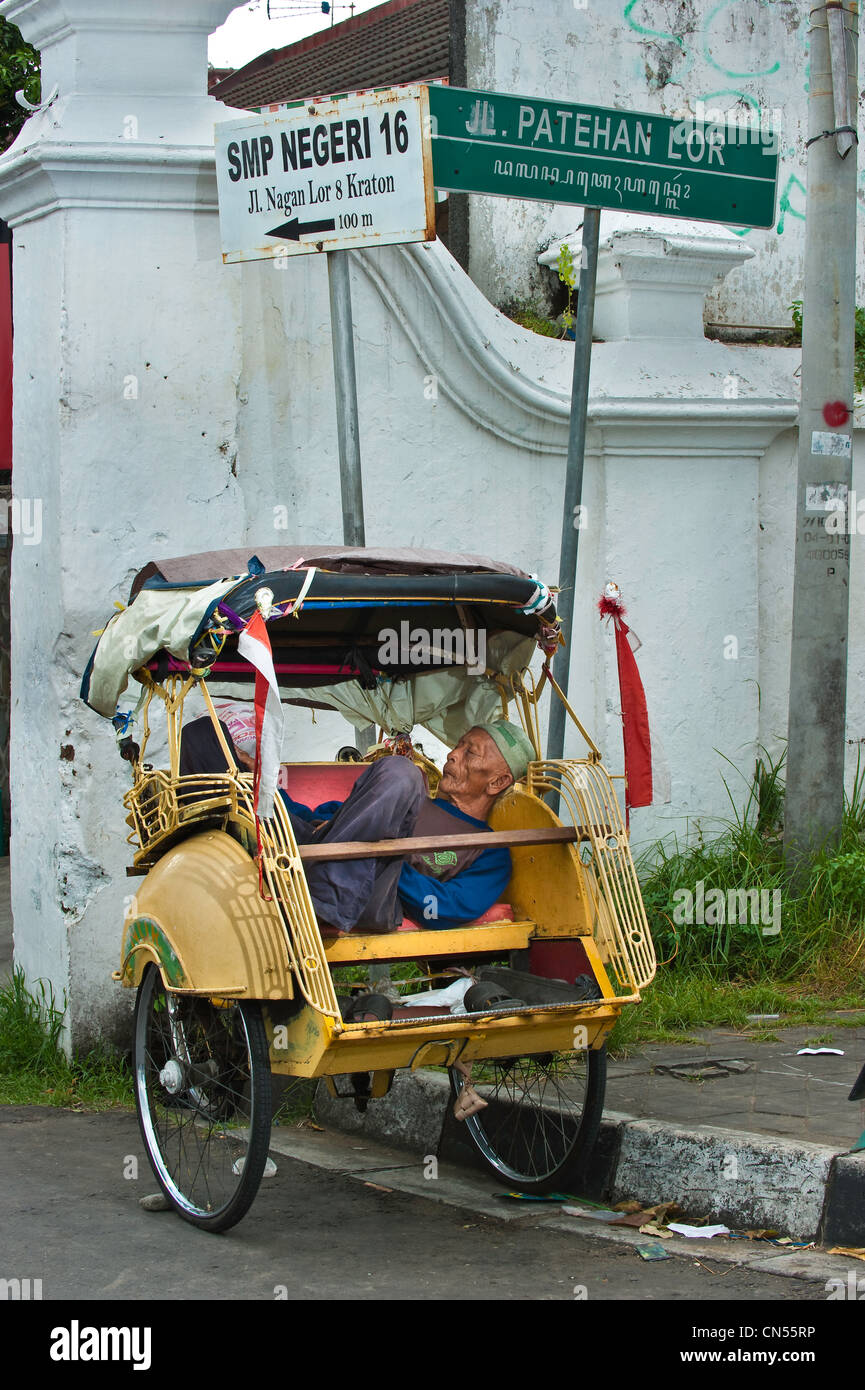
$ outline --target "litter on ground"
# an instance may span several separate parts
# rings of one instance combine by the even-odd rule
[[[730,1231],[727,1226],[720,1224],[708,1226],[695,1226],[682,1223],[669,1223],[669,1230],[690,1238],[709,1238],[719,1235],[729,1235]]]

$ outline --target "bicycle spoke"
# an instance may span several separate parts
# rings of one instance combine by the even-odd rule
[[[568,1161],[578,1142],[588,1093],[588,1066],[585,1053],[490,1060],[477,1064],[472,1081],[488,1106],[465,1122],[482,1154],[502,1176],[529,1183],[547,1183]]]
[[[250,1036],[243,1008],[234,1002],[217,1006],[211,1000],[167,994],[157,975],[141,985],[141,1019],[136,1021],[136,1074],[142,1132],[158,1177],[181,1213],[202,1224],[211,1217],[214,1230],[235,1222],[223,1216],[233,1205],[245,1211],[260,1179],[271,1120],[261,1081],[254,1082]],[[258,1015],[260,1065],[266,1065],[266,1045]],[[255,1158],[246,1174],[253,1135],[255,1139]]]

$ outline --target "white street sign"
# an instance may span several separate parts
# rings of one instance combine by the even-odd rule
[[[434,239],[435,208],[431,166],[427,88],[408,86],[374,93],[307,102],[270,114],[216,124],[215,146],[223,259],[226,263],[340,249]]]

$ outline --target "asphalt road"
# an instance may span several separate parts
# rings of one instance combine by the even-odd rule
[[[618,1246],[583,1233],[555,1230],[525,1204],[501,1217],[395,1190],[387,1191],[387,1172],[345,1174],[337,1164],[331,1171],[276,1153],[278,1173],[263,1182],[250,1214],[230,1232],[219,1237],[200,1232],[171,1213],[147,1213],[137,1199],[155,1189],[133,1115],[114,1112],[97,1116],[43,1108],[1,1107],[0,1120],[0,1278],[41,1279],[43,1300],[304,1300],[394,1301],[399,1300],[576,1300],[772,1300],[786,1304],[826,1300],[821,1284],[763,1273],[700,1255],[645,1263],[631,1246]]]

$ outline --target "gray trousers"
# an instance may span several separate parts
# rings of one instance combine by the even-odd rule
[[[409,837],[428,792],[421,769],[404,756],[390,756],[374,761],[358,778],[348,796],[332,819],[315,827],[289,812],[298,843],[327,843]],[[404,857],[314,862],[305,871],[314,907],[319,920],[345,931],[387,932],[397,929],[402,921],[402,909],[396,892]]]

